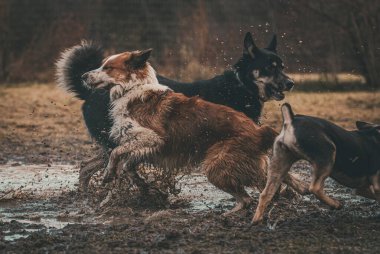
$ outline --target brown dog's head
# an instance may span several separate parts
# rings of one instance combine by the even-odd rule
[[[103,64],[97,69],[87,72],[82,75],[82,79],[90,88],[99,88],[110,89],[116,85],[128,84],[129,82],[144,81],[154,83],[158,83],[153,69],[147,61],[153,49],[147,49],[147,50],[127,52],[113,55],[103,60]]]

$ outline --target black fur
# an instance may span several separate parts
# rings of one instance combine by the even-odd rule
[[[247,33],[244,40],[245,49],[243,55],[234,66],[233,70],[227,70],[223,74],[208,80],[202,80],[189,83],[184,83],[171,80],[157,74],[158,82],[169,87],[176,92],[182,93],[188,96],[199,96],[206,100],[211,102],[228,106],[246,114],[250,118],[258,124],[260,118],[264,101],[274,98],[278,100],[275,95],[282,94],[282,92],[290,90],[293,84],[282,71],[282,62],[275,52],[276,44],[276,37],[273,38],[267,49],[258,49],[254,44],[251,34]],[[64,55],[57,65],[57,77],[59,82],[68,90],[73,92],[76,96],[84,101],[82,109],[85,122],[91,136],[100,144],[106,148],[112,148],[116,145],[109,138],[108,134],[112,125],[112,121],[109,116],[110,99],[109,92],[101,89],[91,90],[84,86],[80,78],[85,72],[95,69],[101,66],[103,58],[103,51],[98,47],[89,43],[82,43],[82,45],[72,48],[69,55]],[[281,82],[265,84],[265,88],[266,98],[260,98],[259,93],[259,89],[252,72],[255,69],[259,70],[262,74],[275,76],[275,73],[267,73],[273,61],[278,61],[277,74],[281,74]],[[257,55],[253,56],[250,52],[252,48]],[[287,86],[285,82],[290,82],[291,87]]]

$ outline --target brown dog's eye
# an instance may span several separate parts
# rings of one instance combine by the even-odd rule
[[[111,70],[113,68],[110,66],[105,66],[104,65],[103,70]]]

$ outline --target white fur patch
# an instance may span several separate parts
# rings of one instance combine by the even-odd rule
[[[109,76],[103,69],[104,63],[102,66],[97,69],[88,72],[88,79],[87,79],[90,84],[95,83],[103,83],[100,85],[96,87],[99,88],[106,86],[111,83],[115,83],[116,82],[114,78]],[[90,85],[89,87],[91,88]]]
[[[278,141],[280,141],[290,147],[297,149],[296,147],[297,141],[294,133],[294,129],[292,125],[290,124],[286,124],[282,129],[280,133],[276,139],[276,143]]]
[[[145,79],[138,79],[133,73],[129,81],[119,82],[115,82],[117,85],[112,88],[110,92],[111,100],[113,102],[123,96],[123,100],[131,101],[137,99],[144,101],[145,97],[149,91],[163,92],[171,90],[169,87],[159,84],[154,70],[147,62],[148,74]]]
[[[156,134],[153,130],[146,128],[142,127],[138,122],[129,117],[116,117],[110,133],[111,138],[118,144],[124,147],[125,153],[132,153],[132,155],[139,157],[148,155],[158,150],[163,142],[160,136]]]
[[[147,63],[148,73],[147,78],[139,79],[133,74],[130,80],[123,82],[116,82],[117,85],[111,88],[110,95],[112,104],[111,117],[113,120],[113,125],[110,134],[111,138],[115,140],[116,143],[124,147],[125,151],[135,156],[144,156],[150,154],[158,149],[163,142],[161,137],[151,129],[143,127],[136,121],[130,117],[128,106],[130,102],[137,99],[144,101],[149,91],[162,92],[170,90],[169,88],[158,83],[154,69]]]

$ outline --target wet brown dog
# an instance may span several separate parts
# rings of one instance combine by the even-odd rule
[[[274,146],[274,154],[268,172],[268,177],[266,186],[260,197],[258,206],[252,222],[257,223],[262,220],[264,211],[276,192],[282,181],[283,177],[287,175],[293,163],[301,159],[309,161],[313,165],[312,180],[309,189],[318,199],[335,209],[341,208],[341,203],[325,194],[323,189],[325,179],[330,176],[338,182],[348,187],[356,189],[357,194],[380,202],[380,126],[373,124],[362,122],[356,122],[358,130],[348,131],[326,120],[314,117],[294,114],[289,104],[282,105],[283,127],[280,134],[276,139]]]
[[[267,150],[271,148],[277,133],[271,128],[267,126],[260,127],[243,114],[227,107],[207,102],[197,97],[190,98],[178,93],[174,93],[171,89],[158,83],[154,70],[147,61],[152,50],[126,52],[106,58],[102,67],[84,74],[83,78],[90,87],[97,88],[101,87],[109,89],[112,103],[111,116],[113,120],[113,125],[111,129],[111,136],[118,145],[111,153],[104,180],[105,183],[111,181],[115,175],[119,160],[125,162],[124,168],[135,172],[137,165],[141,163],[149,163],[157,167],[167,167],[175,168],[199,164],[212,184],[235,197],[237,201],[236,206],[230,212],[238,211],[249,204],[252,200],[243,187],[256,187],[261,191],[264,186],[266,177],[267,157]],[[288,183],[299,186],[292,181],[298,181],[289,177]]]

